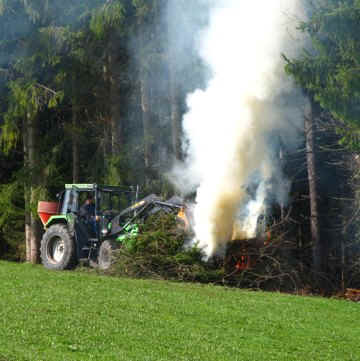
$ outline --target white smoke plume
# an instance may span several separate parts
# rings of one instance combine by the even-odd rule
[[[295,15],[301,18],[302,10],[299,0],[224,0],[208,1],[213,7],[208,28],[201,35],[200,55],[212,70],[213,76],[205,90],[198,90],[188,96],[187,103],[189,110],[182,120],[187,156],[185,168],[181,168],[182,177],[177,173],[178,185],[187,183],[188,190],[195,186],[197,193],[194,215],[196,239],[209,257],[217,252],[232,238],[246,237],[250,238],[255,235],[258,218],[264,210],[265,203],[270,199],[284,205],[287,198],[289,183],[282,175],[279,158],[279,149],[286,150],[296,147],[301,139],[299,132],[303,121],[302,114],[303,99],[290,80],[285,74],[282,53],[292,56],[295,48],[301,48],[300,39],[295,38],[297,22]],[[252,186],[255,190],[252,198],[248,191]]]

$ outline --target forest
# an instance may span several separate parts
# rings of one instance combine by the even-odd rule
[[[194,198],[195,194],[182,194],[168,175],[176,164],[186,161],[187,151],[182,122],[188,109],[187,96],[197,89],[205,89],[212,76],[211,70],[197,50],[199,34],[209,25],[213,0],[88,0],[84,1],[28,0],[0,0],[0,259],[39,263],[39,246],[42,230],[37,214],[38,200],[54,200],[66,183],[94,183],[124,186],[139,185],[143,196],[154,192],[166,198],[175,194]],[[360,148],[360,0],[303,0],[307,16],[298,18],[297,31],[307,39],[306,44],[300,42],[296,57],[285,52],[278,54],[287,75],[298,87],[309,104],[303,114],[301,145],[291,151],[280,151],[277,155],[284,173],[291,182],[287,204],[272,206],[267,225],[276,239],[268,257],[276,258],[276,270],[264,268],[257,283],[287,274],[295,282],[336,290],[360,286],[359,180]]]

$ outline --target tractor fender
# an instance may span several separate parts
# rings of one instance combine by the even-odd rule
[[[51,226],[57,223],[67,225],[68,223],[66,217],[67,216],[52,216],[48,221],[45,226],[45,229],[47,229]]]

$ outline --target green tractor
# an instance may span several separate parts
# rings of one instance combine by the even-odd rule
[[[139,231],[139,226],[151,215],[160,212],[172,213],[178,216],[186,227],[189,223],[186,216],[185,207],[182,201],[175,197],[165,202],[155,195],[150,195],[138,201],[139,191],[138,187],[126,188],[93,184],[65,184],[65,190],[58,195],[58,202],[38,202],[38,214],[44,226],[45,232],[41,241],[41,257],[43,265],[48,269],[61,270],[74,268],[81,260],[101,269],[109,269],[112,263],[114,251],[120,247],[126,238],[136,236]],[[88,199],[93,199],[92,214],[84,215],[82,204]]]

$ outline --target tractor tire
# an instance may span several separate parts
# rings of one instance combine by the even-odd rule
[[[99,251],[98,259],[98,263],[99,269],[103,270],[107,270],[111,268],[111,267],[114,263],[115,259],[114,254],[116,250],[120,248],[120,244],[116,241],[106,240],[101,245]]]
[[[41,247],[40,249],[42,262],[45,267],[52,270],[62,270],[74,268],[76,265],[76,247],[75,242],[69,233],[66,226],[62,224],[55,224],[50,226],[44,234],[41,243]]]

